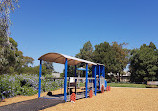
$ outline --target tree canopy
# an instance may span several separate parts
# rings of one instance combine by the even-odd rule
[[[95,49],[93,55],[94,57],[93,58],[94,62],[101,63],[105,65],[106,71],[105,69],[106,73],[110,72],[119,73],[117,72],[121,73],[126,66],[128,62],[128,57],[127,59],[128,54],[128,50],[124,48],[123,49],[123,45],[126,45],[124,44],[118,44],[117,42],[113,42],[111,46],[108,42],[103,42],[105,43],[100,43],[99,45],[95,45]]]
[[[155,45],[154,46],[154,42],[153,44],[151,41],[149,45],[144,44],[138,49],[133,49],[131,52],[130,64],[131,80],[133,82],[145,82],[150,80],[150,81],[154,80],[158,80],[158,52]]]
[[[77,54],[76,55],[77,58],[83,59],[91,61],[93,60],[93,49],[92,45],[90,41],[86,42],[83,46],[83,48],[81,48],[79,53]]]
[[[17,42],[15,42],[11,37],[10,39],[8,32],[9,34],[9,26],[11,23],[9,15],[12,10],[13,12],[16,6],[17,6],[18,0],[2,0],[0,4],[0,68],[1,72],[0,73],[8,73],[14,71],[14,69],[18,69],[19,67],[20,62],[19,59],[21,58],[22,52],[18,51],[17,48]],[[17,63],[19,64],[16,64]]]

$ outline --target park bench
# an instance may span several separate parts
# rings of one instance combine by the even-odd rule
[[[158,85],[158,81],[147,81],[147,85]]]

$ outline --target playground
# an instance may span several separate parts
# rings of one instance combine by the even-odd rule
[[[94,63],[90,61],[85,60],[57,53],[48,53],[43,55],[39,58],[40,62],[39,75],[39,82],[38,95],[30,96],[29,97],[25,96],[20,96],[12,98],[6,99],[0,105],[0,111],[6,111],[6,109],[9,111],[19,111],[17,110],[23,111],[32,110],[39,111],[37,110],[50,111],[87,111],[91,110],[102,111],[128,111],[126,110],[135,111],[158,111],[158,97],[157,99],[158,93],[158,89],[142,88],[121,88],[114,87],[110,88],[107,84],[105,77],[105,65],[98,63]],[[43,78],[42,73],[42,61],[54,62],[63,64],[65,65],[64,78],[56,78],[52,77],[48,78]],[[41,91],[41,81],[45,79],[49,80],[53,82],[58,81],[61,85],[60,89],[43,93]],[[74,76],[70,77],[67,71],[69,65],[75,66]],[[86,68],[81,67],[77,69],[77,64],[84,63]],[[92,73],[91,77],[88,75],[90,66],[92,69]],[[85,77],[81,76],[79,72],[85,73]]]
[[[49,99],[64,100],[65,102],[69,101],[74,102],[76,101],[76,99],[88,98],[88,97],[92,98],[93,95],[97,96],[97,92],[101,92],[102,94],[105,90],[109,90],[110,88],[111,87],[107,86],[107,82],[105,79],[105,68],[104,64],[96,63],[78,58],[70,56],[64,54],[56,53],[47,53],[38,58],[39,61],[40,59],[39,76],[39,81],[38,94],[38,98]],[[64,77],[62,78],[56,78],[52,77],[48,78],[43,78],[42,75],[42,61],[52,62],[57,63],[64,64],[65,66],[64,73]],[[54,92],[49,91],[47,94],[47,96],[41,96],[41,81],[45,79],[52,80],[52,82],[60,81],[61,85],[61,90],[62,88],[62,83],[64,86],[64,91],[59,94],[53,94]],[[68,66],[74,66],[75,68],[73,75],[72,77],[68,76]],[[89,72],[89,67],[93,68],[92,69],[92,74],[90,78],[88,74]],[[85,73],[85,76],[82,76],[81,78],[80,73],[81,71]],[[87,67],[85,68],[82,67],[78,68],[78,65],[80,65],[83,64],[82,66],[83,66]],[[80,87],[80,83],[84,84],[84,87]]]

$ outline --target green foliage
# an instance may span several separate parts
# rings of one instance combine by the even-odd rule
[[[32,66],[28,67],[23,67],[20,69],[20,73],[27,74],[39,74],[39,64],[38,66],[30,67]],[[45,64],[42,64],[42,75],[53,74],[51,73],[55,70],[51,68],[46,66]],[[52,65],[52,67],[53,67],[53,66]]]
[[[22,60],[22,63],[23,67],[28,67],[30,65],[28,64],[33,65],[33,63],[34,59],[32,57],[24,56]]]
[[[3,43],[3,45],[9,45],[9,44],[8,40],[9,42],[8,33],[9,25],[11,24],[10,17],[9,15],[12,10],[13,13],[15,9],[18,5],[18,0],[2,0],[0,4],[0,36],[1,40],[0,38],[1,43]]]
[[[13,72],[18,70],[19,68],[20,62],[19,57],[21,57],[17,54],[19,53],[17,49],[17,42],[16,42],[11,38],[9,38],[9,33],[8,35],[9,31],[8,32],[9,28],[9,27],[11,23],[9,15],[12,10],[12,13],[17,5],[18,1],[19,0],[2,0],[0,4],[0,74],[12,73]]]
[[[80,53],[76,54],[76,57],[87,60],[92,61],[96,63],[98,63],[105,64],[106,74],[107,77],[107,73],[110,72],[116,73],[123,74],[123,71],[126,66],[128,62],[128,56],[129,50],[128,50],[122,47],[126,45],[125,43],[121,44],[116,43],[118,42],[113,42],[111,46],[108,42],[100,43],[99,45],[95,45],[95,50],[93,50],[93,47],[90,41],[89,41],[84,44],[82,49],[80,49]],[[73,73],[74,67],[72,66],[71,65],[68,69],[69,74],[70,76],[74,76],[74,71]],[[81,67],[85,67],[85,65],[84,64],[80,64],[77,66]],[[108,77],[114,81],[115,81],[115,78],[113,77]],[[91,74],[91,67],[89,73]]]
[[[10,37],[9,40],[9,41],[12,45],[12,47],[17,48],[18,44],[14,39]]]
[[[0,61],[0,74],[8,74],[17,73],[21,73],[21,68],[24,67],[28,67],[29,64],[33,64],[34,59],[30,57],[27,56],[25,57],[22,52],[18,50],[17,46],[18,46],[17,42],[12,38],[10,36],[9,40],[10,42],[10,46],[4,47],[3,48],[3,44],[0,44],[0,58],[1,56]]]
[[[80,49],[80,53],[76,54],[77,59],[78,58],[87,60],[92,61],[93,57],[93,49],[92,45],[90,41],[89,41],[84,44],[82,49]]]
[[[38,77],[39,79],[38,75],[31,75],[25,74],[21,74],[19,75],[1,75],[0,78],[0,100],[6,98],[13,97],[17,95],[22,95],[27,96],[35,94],[39,93],[38,92]],[[55,81],[43,79],[41,81],[41,91],[43,92],[47,91],[51,91],[60,88],[58,87],[63,87],[63,82],[64,84],[63,80],[59,80],[54,82]],[[44,78],[49,76],[51,75],[46,75],[42,77],[44,77]]]
[[[66,76],[70,77],[74,77],[75,75],[75,66],[68,66],[68,75]]]
[[[16,62],[15,52],[13,48],[12,50],[13,47],[17,47],[17,43],[12,39],[9,38],[8,33],[9,26],[11,23],[9,16],[10,10],[14,11],[15,7],[17,6],[18,0],[3,0],[2,2],[1,0],[0,7],[0,67],[1,73],[4,72],[4,73],[8,73],[10,71],[6,69],[10,69],[10,67],[14,68],[13,64]],[[10,62],[11,61],[13,62]]]
[[[141,49],[133,49],[131,52],[130,64],[131,80],[133,82],[145,82],[150,80],[150,81],[154,80],[158,80],[158,55],[157,50],[155,45],[151,42],[149,46],[145,44],[144,44],[139,48]]]
[[[141,88],[146,88],[146,85],[144,84],[138,84],[124,83],[109,83],[106,85],[113,87],[128,87]]]
[[[123,43],[124,44],[118,44],[117,42],[113,42],[111,46],[108,42],[103,42],[105,43],[100,43],[99,45],[95,45],[95,49],[93,55],[93,61],[97,63],[100,63],[105,65],[106,78],[111,78],[113,82],[114,81],[115,81],[113,77],[111,77],[107,76],[107,73],[111,72],[116,73],[123,74],[123,71],[126,66],[128,62],[128,53],[130,51],[122,47],[127,44]],[[119,79],[118,80],[119,82]]]
[[[0,61],[0,74],[11,74],[15,73],[22,74],[20,73],[31,74],[38,74],[39,72],[39,66],[32,67],[29,65],[33,65],[33,63],[34,59],[32,57],[24,56],[23,57],[23,52],[19,51],[17,47],[18,45],[16,41],[12,38],[9,39],[11,46],[12,47],[1,48],[0,46],[0,58],[1,56]],[[51,74],[54,69],[53,64],[50,62],[43,62],[42,70],[42,74],[44,75],[49,74]],[[2,45],[2,44],[0,45],[1,47]]]

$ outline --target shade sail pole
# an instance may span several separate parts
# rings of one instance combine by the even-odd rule
[[[76,74],[77,66],[75,64],[75,77],[77,77],[77,72]]]
[[[40,98],[41,88],[41,80],[42,68],[42,60],[40,60],[39,75],[39,81],[38,94],[38,98]]]
[[[75,95],[76,93],[77,81],[77,79],[75,79],[75,85],[76,83],[75,88]],[[77,72],[76,74],[77,66],[75,64],[75,77],[77,77]]]
[[[87,99],[87,95],[88,85],[88,64],[86,64],[86,89],[85,96]]]
[[[66,57],[65,62],[65,72],[64,85],[64,97],[65,103],[67,100],[67,91],[66,93],[67,87],[67,68],[68,62]]]

